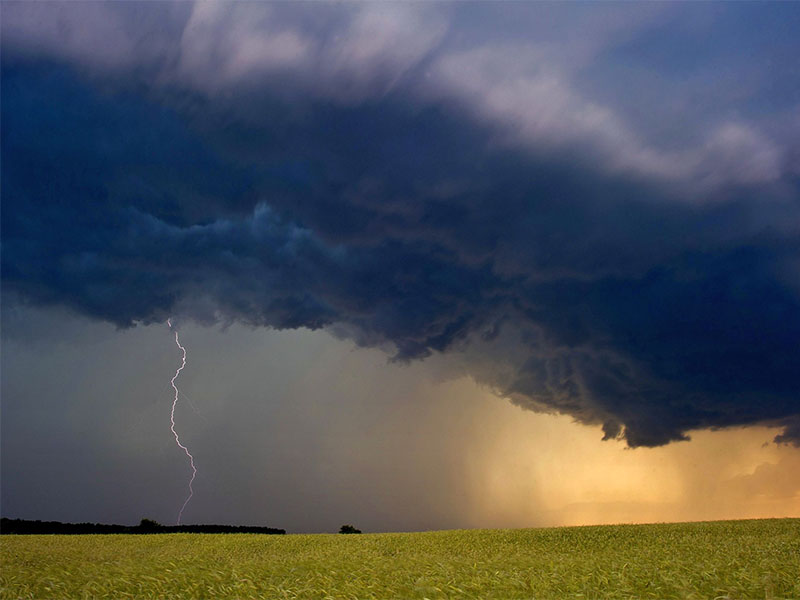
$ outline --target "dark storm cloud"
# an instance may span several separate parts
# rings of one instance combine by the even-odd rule
[[[653,10],[587,12],[575,27],[599,32],[566,49],[541,30],[541,45],[508,29],[493,38],[474,28],[469,7],[398,5],[291,7],[280,5],[105,5],[53,6],[57,18],[17,4],[4,6],[2,112],[3,284],[23,301],[59,305],[124,326],[180,315],[205,322],[234,321],[281,328],[328,327],[365,345],[392,345],[398,359],[422,358],[433,352],[462,352],[473,375],[525,407],[569,413],[581,422],[602,424],[606,437],[623,436],[631,446],[665,444],[692,429],[770,422],[786,426],[778,441],[796,444],[800,396],[800,208],[796,141],[781,132],[800,130],[796,117],[786,116],[786,81],[776,110],[757,110],[765,82],[742,82],[747,118],[710,117],[703,109],[686,115],[695,139],[664,139],[656,122],[670,112],[666,100],[652,106],[654,117],[626,118],[631,100],[604,103],[597,79],[581,87],[581,74],[591,67],[613,74],[613,59],[653,27]],[[624,45],[608,42],[624,30]],[[526,17],[548,16],[540,6]],[[781,7],[792,20],[799,11]]]

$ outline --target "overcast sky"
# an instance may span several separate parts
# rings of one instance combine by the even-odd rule
[[[333,531],[346,521],[370,531],[800,515],[800,85],[800,9],[796,4],[302,3],[2,3],[2,514],[11,517],[122,522],[148,517],[173,523],[187,491],[189,468],[169,429],[170,384],[181,357],[166,321],[171,317],[188,352],[175,426],[195,456],[199,474],[184,521],[263,524],[299,531]]]

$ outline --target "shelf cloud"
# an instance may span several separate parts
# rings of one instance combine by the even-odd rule
[[[570,415],[634,446],[657,446],[685,438],[690,430],[768,423],[785,428],[775,441],[800,446],[800,159],[796,56],[797,6],[726,6],[725,11],[756,11],[764,32],[744,38],[719,7],[653,6],[531,6],[379,4],[352,5],[95,3],[42,5],[7,3],[3,5],[2,106],[2,276],[6,301],[61,306],[124,327],[178,318],[281,328],[327,328],[362,345],[387,348],[396,360],[418,360],[435,353],[451,353],[473,377],[527,408]],[[664,51],[678,41],[697,61]]]

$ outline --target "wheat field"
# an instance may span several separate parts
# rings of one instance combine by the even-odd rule
[[[471,530],[351,535],[164,534],[154,535],[0,536],[0,598],[300,598],[307,599],[342,598],[679,598],[683,599],[800,598],[800,518],[696,523],[599,526],[512,530]]]

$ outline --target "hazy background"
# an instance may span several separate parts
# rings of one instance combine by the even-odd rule
[[[189,359],[177,382],[196,409],[182,396],[176,412],[177,430],[194,455],[198,469],[194,497],[184,513],[184,523],[264,524],[295,532],[336,531],[342,523],[352,523],[368,532],[470,527],[509,527],[673,520],[800,516],[800,450],[771,443],[775,430],[759,427],[692,434],[693,440],[653,449],[625,449],[623,441],[602,441],[599,428],[576,425],[567,417],[538,414],[521,409],[458,374],[458,366],[440,357],[407,365],[391,364],[380,350],[359,349],[324,332],[205,328],[185,324],[179,331]],[[61,312],[4,307],[2,359],[2,512],[5,517],[133,523],[144,517],[173,524],[186,493],[189,469],[169,430],[170,380],[181,356],[166,325],[120,330]]]
[[[172,317],[189,352],[177,414],[178,431],[195,454],[199,475],[185,521],[262,524],[298,531],[334,531],[346,521],[368,531],[798,515],[800,408],[800,3],[552,3],[0,2],[2,378],[2,515],[13,517],[136,523],[142,516],[173,523],[187,491],[188,467],[169,430],[170,381],[181,356],[165,323]]]

